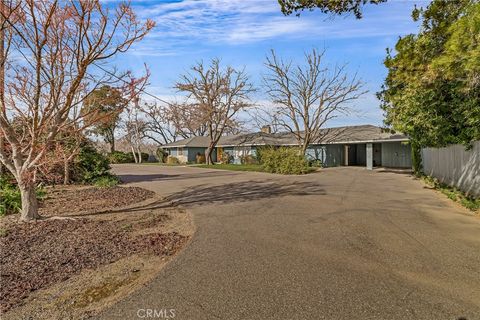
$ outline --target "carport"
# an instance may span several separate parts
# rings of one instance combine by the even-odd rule
[[[365,166],[370,170],[376,167],[407,168],[411,168],[411,153],[410,146],[402,141],[387,141],[383,142],[352,143],[343,145],[343,166]]]

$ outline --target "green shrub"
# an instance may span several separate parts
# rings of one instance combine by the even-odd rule
[[[16,184],[11,181],[7,176],[0,176],[0,217],[9,214],[13,214],[17,213],[21,211],[21,194],[19,189]],[[39,185],[36,190],[37,199],[41,200],[46,197],[46,192],[44,188]]]
[[[319,159],[312,159],[314,160],[309,160],[308,163],[310,167],[315,167],[319,168],[323,167],[323,164],[321,160]]]
[[[179,164],[179,161],[177,157],[173,156],[168,156],[167,159],[167,164]]]
[[[19,189],[5,177],[0,177],[0,216],[2,216],[19,212],[21,209],[21,197]]]
[[[412,152],[412,164],[413,170],[416,175],[420,175],[422,171],[423,167],[422,165],[421,148],[417,143],[412,142],[411,144]]]
[[[430,176],[422,175],[418,175],[426,184],[439,191],[445,195],[450,199],[459,203],[468,209],[477,213],[480,209],[480,198],[475,198],[467,195],[460,190],[456,188],[440,182],[438,179]]]
[[[168,155],[168,152],[162,148],[160,147],[161,148],[157,148],[156,152],[156,156],[158,160],[158,162],[163,163],[165,163],[167,159]]]
[[[256,156],[255,156],[258,163],[261,164],[263,163],[262,156],[264,151],[266,150],[267,151],[274,147],[270,146],[259,146],[257,147],[256,148]]]
[[[132,153],[130,152],[115,151],[107,155],[108,161],[112,164],[133,163],[135,163],[135,159]],[[141,154],[142,162],[147,162],[149,158],[149,154],[147,153],[142,152]]]
[[[261,157],[263,164],[264,169],[266,172],[284,174],[304,174],[309,171],[308,167],[308,163],[305,158],[301,153],[300,148],[286,147],[274,148],[272,147],[263,149]]]
[[[149,154],[147,153],[141,152],[141,156],[142,162],[148,162],[149,158]]]
[[[133,163],[135,162],[134,159],[133,154],[129,152],[128,153],[120,151],[115,151],[113,152],[108,154],[107,157],[110,163],[113,164],[129,163]]]
[[[89,184],[95,183],[96,180],[102,177],[111,176],[109,171],[110,167],[108,159],[97,151],[92,145],[86,144],[81,150],[75,164],[75,174],[74,179],[79,182]]]
[[[110,174],[109,175],[105,175],[97,178],[93,181],[94,185],[98,187],[102,187],[106,188],[115,186],[119,183],[119,179],[115,176]]]

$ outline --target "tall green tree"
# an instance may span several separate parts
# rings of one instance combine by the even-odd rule
[[[91,131],[103,138],[105,142],[109,144],[111,152],[115,152],[115,131],[119,124],[120,116],[124,109],[128,101],[122,96],[121,90],[105,85],[100,88],[95,90],[84,100],[82,112],[84,116],[84,121],[94,123]]]
[[[409,135],[416,150],[424,146],[440,147],[448,144],[459,143],[467,145],[473,141],[480,139],[479,61],[480,61],[479,49],[480,3],[475,0],[434,0],[424,9],[414,9],[412,16],[415,21],[421,21],[419,34],[411,34],[400,38],[396,44],[394,53],[389,49],[384,63],[388,70],[388,74],[378,95],[382,102],[381,106],[385,113],[385,123],[394,129]]]
[[[353,13],[357,19],[362,18],[362,7],[367,4],[378,4],[388,1],[386,0],[278,0],[282,11],[285,15],[289,15],[295,12],[298,16],[303,10],[312,10],[317,9],[324,13],[338,15],[349,13]]]

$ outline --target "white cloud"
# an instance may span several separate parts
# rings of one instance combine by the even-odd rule
[[[409,14],[392,15],[372,14],[362,20],[339,18],[333,24],[331,20],[325,20],[325,16],[314,13],[306,13],[300,17],[292,16],[286,17],[281,14],[278,3],[272,0],[185,0],[180,2],[160,3],[152,2],[147,5],[137,6],[137,11],[142,18],[150,18],[156,20],[157,26],[150,38],[158,38],[167,41],[202,41],[210,43],[216,43],[239,44],[255,42],[285,36],[297,38],[302,37],[341,38],[352,38],[403,34],[415,30],[405,30],[404,23],[410,20]],[[384,28],[377,27],[384,24]]]

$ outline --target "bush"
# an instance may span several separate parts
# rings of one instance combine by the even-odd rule
[[[0,216],[11,214],[19,213],[21,210],[21,194],[19,189],[16,184],[11,181],[7,176],[0,176]],[[43,188],[39,186],[36,190],[37,199],[42,200],[46,196],[46,192]]]
[[[112,164],[133,163],[135,163],[135,159],[132,153],[130,152],[115,151],[107,155],[108,161]],[[142,162],[147,162],[149,159],[149,154],[147,153],[142,152],[141,155]]]
[[[3,216],[7,214],[11,214],[19,212],[21,209],[21,197],[19,189],[5,177],[0,177],[0,216]]]
[[[412,153],[412,164],[414,172],[416,175],[420,175],[422,171],[422,164],[421,151],[421,147],[416,143],[411,143]]]
[[[264,151],[266,150],[267,151],[274,147],[268,146],[258,146],[256,149],[256,159],[259,164],[262,164],[263,162],[262,158],[263,152]]]
[[[94,185],[98,187],[102,187],[106,188],[115,186],[119,183],[119,179],[115,176],[110,174],[108,175],[102,176],[96,179],[95,178]]]
[[[245,155],[240,157],[241,164],[247,165],[258,164],[257,158],[251,155]]]
[[[436,178],[430,176],[422,175],[418,176],[428,185],[439,191],[445,195],[450,199],[459,203],[468,209],[477,213],[480,209],[480,198],[476,198],[468,195],[454,187],[448,185],[444,183],[442,183]]]
[[[82,148],[75,164],[75,171],[74,180],[83,183],[90,184],[94,183],[97,179],[108,176],[113,176],[109,171],[110,167],[108,159],[97,151],[93,146],[88,144]]]
[[[229,164],[233,163],[234,159],[234,157],[228,152],[223,152],[219,160],[223,164]]]
[[[180,163],[177,157],[173,156],[168,156],[167,159],[167,164],[178,164]]]
[[[157,148],[156,152],[156,156],[159,162],[161,163],[165,163],[167,159],[168,155],[168,152],[162,148]]]
[[[120,151],[115,151],[113,152],[108,154],[107,157],[110,163],[113,164],[130,163],[132,163],[136,162],[134,160],[133,154],[129,152],[127,153]]]
[[[312,159],[314,160],[309,160],[308,163],[310,167],[315,167],[319,168],[323,167],[323,164],[321,160],[319,159]]]
[[[206,163],[206,158],[204,154],[197,153],[196,158],[196,163],[198,164],[202,164]]]
[[[141,156],[142,162],[148,162],[149,158],[149,154],[147,153],[141,152]]]
[[[304,174],[308,172],[308,163],[305,158],[301,153],[300,148],[286,147],[275,148],[271,147],[272,148],[266,148],[262,150],[261,158],[262,160],[264,169],[266,172],[284,174]]]

